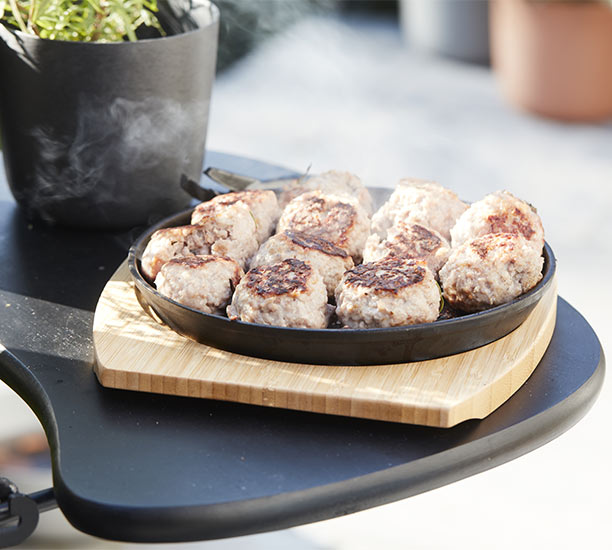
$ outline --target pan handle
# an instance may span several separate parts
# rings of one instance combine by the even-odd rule
[[[302,178],[309,177],[305,174],[293,174],[279,179],[261,180],[252,177],[234,173],[229,171],[213,167],[209,167],[204,172],[209,178],[232,191],[242,191],[246,189],[259,189],[281,191],[285,186]]]
[[[252,184],[261,183],[258,179],[252,177],[240,175],[229,171],[213,167],[209,167],[204,170],[204,174],[214,181],[226,187],[232,191],[242,191]]]
[[[203,201],[207,201],[211,199],[220,193],[212,189],[206,188],[203,187],[193,180],[189,179],[186,175],[182,175],[180,183],[182,189],[192,197],[198,200]]]
[[[252,177],[234,173],[229,171],[213,167],[208,167],[204,172],[210,179],[224,187],[224,190],[217,190],[204,187],[195,181],[183,175],[180,184],[184,191],[194,198],[201,201],[207,201],[220,194],[233,191],[242,191],[246,189],[256,189],[271,190],[279,192],[287,185],[306,176],[297,174],[285,178],[268,180],[263,181]]]

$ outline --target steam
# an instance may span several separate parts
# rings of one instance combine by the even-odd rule
[[[217,69],[222,70],[247,53],[266,38],[278,32],[285,30],[306,16],[330,10],[335,6],[335,0],[271,0],[250,2],[243,0],[215,0],[215,4],[219,7],[221,17]]]
[[[51,129],[41,127],[32,132],[40,151],[34,167],[34,181],[31,187],[29,201],[33,208],[44,217],[47,206],[69,199],[89,198],[100,204],[118,202],[126,199],[126,195],[143,198],[158,194],[163,197],[163,185],[179,185],[180,174],[193,172],[192,162],[203,153],[204,135],[208,113],[208,103],[195,103],[184,105],[170,99],[150,98],[139,101],[117,98],[109,104],[97,104],[88,100],[82,100],[76,110],[76,129],[72,135],[59,135]]]

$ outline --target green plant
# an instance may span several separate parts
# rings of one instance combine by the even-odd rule
[[[158,10],[156,0],[82,0],[78,1],[58,0],[0,0],[0,22],[8,26],[42,38],[69,41],[102,42],[133,41],[137,40],[137,31],[141,26],[154,27],[161,35],[165,34],[155,14]]]

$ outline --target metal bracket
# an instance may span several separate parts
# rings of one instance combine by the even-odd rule
[[[0,477],[0,548],[6,548],[20,544],[32,534],[37,526],[40,513],[57,507],[53,490],[52,488],[26,495],[19,492],[17,486],[8,479]]]

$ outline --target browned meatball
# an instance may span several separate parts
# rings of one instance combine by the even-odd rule
[[[333,296],[336,287],[345,271],[354,265],[353,261],[346,251],[321,238],[299,232],[287,231],[274,235],[262,245],[251,263],[251,268],[260,266],[273,264],[289,258],[296,258],[308,262],[319,271],[322,276],[329,296]]]
[[[274,192],[269,190],[247,190],[240,192],[235,192],[219,195],[212,199],[197,206],[192,215],[191,224],[198,224],[204,218],[208,216],[213,215],[223,208],[241,201],[249,208],[256,226],[256,237],[259,245],[262,243],[273,233],[280,214],[280,210],[276,196]]]
[[[454,250],[445,266],[440,270],[440,278],[444,293],[444,298],[451,307],[468,312],[483,310],[510,301],[535,286],[542,277],[543,256],[520,234],[498,233],[485,235],[466,242]]]
[[[455,193],[445,188],[437,183],[413,178],[406,178],[399,181],[395,189],[387,201],[372,217],[372,232],[379,234],[381,238],[386,238],[388,230],[400,221],[421,225],[439,232],[446,240],[450,239],[450,231],[461,214],[467,209],[467,205],[459,199]]]
[[[198,224],[157,230],[151,237],[142,257],[142,272],[148,279],[154,280],[162,266],[174,257],[194,255],[211,255],[230,257],[244,268],[257,250],[257,242],[255,236],[255,223],[247,206],[241,202],[227,206],[216,213],[201,217]]]
[[[337,316],[344,325],[353,328],[389,327],[423,323],[435,321],[439,313],[441,296],[439,287],[431,271],[422,261],[390,257],[381,261],[362,264],[346,272],[340,284],[336,290]]]
[[[438,232],[418,224],[410,224],[400,221],[388,231],[387,239],[381,240],[379,235],[375,233],[368,238],[364,252],[364,262],[370,262],[379,260],[387,256],[395,256],[408,259],[420,259],[425,261],[436,277],[440,269],[447,260],[450,253],[450,245]]]
[[[217,210],[205,211],[198,219],[197,225],[203,228],[210,243],[210,254],[229,257],[237,262],[244,269],[257,250],[258,246],[256,235],[256,224],[251,211],[243,201],[238,201],[233,203],[225,205]]]
[[[328,325],[329,313],[327,303],[327,293],[320,273],[308,263],[297,259],[288,259],[281,262],[252,269],[245,275],[236,289],[231,303],[226,310],[230,319],[254,323],[284,327],[311,328],[324,328]]]
[[[349,199],[324,194],[319,191],[313,191],[299,196],[289,203],[282,214],[277,227],[279,233],[287,230],[307,233],[322,238],[347,251],[356,262],[360,260],[369,232],[369,218],[363,208],[356,202]]]
[[[177,302],[201,311],[214,314],[223,312],[230,301],[234,290],[244,273],[238,264],[229,258],[207,255],[192,256],[175,258],[164,264],[155,280],[156,287],[159,292]]]
[[[529,204],[506,191],[499,191],[486,196],[481,200],[474,203],[463,213],[451,231],[453,247],[457,247],[471,239],[491,233],[512,233],[522,235],[540,254],[544,244],[544,232],[541,220],[535,209]]]
[[[210,253],[210,243],[204,230],[200,227],[191,225],[161,229],[153,233],[142,255],[141,266],[143,274],[153,282],[164,264],[175,257]]]
[[[309,177],[301,178],[286,186],[283,191],[280,197],[280,203],[283,208],[292,200],[301,194],[311,191],[318,190],[324,193],[346,198],[357,200],[369,216],[372,212],[372,199],[369,192],[358,177],[350,172],[333,170],[319,174]]]

